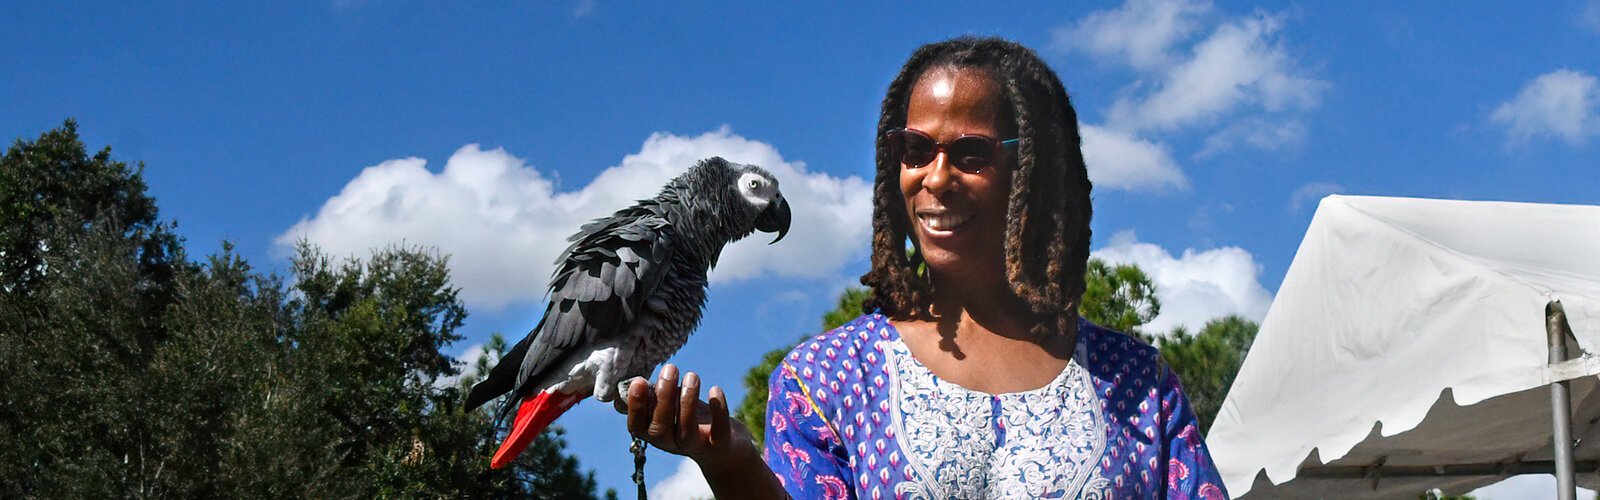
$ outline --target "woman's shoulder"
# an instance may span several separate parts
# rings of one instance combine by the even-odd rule
[[[877,313],[867,313],[832,329],[802,340],[785,357],[785,363],[798,366],[813,365],[834,365],[843,358],[863,358],[869,353],[878,353],[882,349],[875,346],[879,342],[893,340],[899,338],[898,332],[894,329],[887,317]]]
[[[1121,379],[1136,376],[1143,378],[1163,376],[1166,368],[1159,351],[1156,347],[1131,335],[1104,327],[1080,318],[1077,338],[1079,346],[1077,355],[1084,366],[1097,377]]]
[[[887,317],[876,313],[867,313],[837,327],[801,341],[785,355],[776,372],[787,372],[803,382],[816,379],[826,373],[831,381],[841,382],[859,377],[867,369],[881,364],[885,359],[883,342],[898,339],[899,335]]]

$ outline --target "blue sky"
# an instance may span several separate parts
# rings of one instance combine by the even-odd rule
[[[957,3],[723,5],[699,2],[629,5],[589,1],[466,3],[341,0],[263,5],[187,1],[156,5],[38,2],[7,6],[0,29],[0,138],[32,137],[73,117],[90,147],[110,145],[118,159],[143,160],[151,190],[198,255],[230,240],[259,267],[284,269],[286,243],[305,236],[339,254],[405,241],[447,250],[471,312],[460,354],[498,330],[518,339],[536,320],[550,260],[577,223],[650,193],[694,158],[719,154],[772,167],[795,204],[796,230],[778,246],[743,241],[716,273],[704,326],[676,360],[740,398],[739,377],[758,355],[813,330],[839,290],[864,270],[871,146],[881,94],[905,57],[919,44],[961,34],[1002,35],[1035,48],[1060,73],[1080,112],[1095,190],[1094,247],[1102,258],[1139,263],[1155,276],[1167,309],[1158,326],[1192,325],[1228,312],[1260,318],[1291,259],[1320,197],[1331,193],[1595,204],[1600,188],[1600,1],[1547,1],[1534,8],[1452,2],[1210,3],[1148,0],[1092,5],[1054,2],[982,7]],[[629,461],[621,418],[592,403],[561,419],[584,466],[596,468],[602,484],[627,492]],[[678,460],[657,454],[651,461],[652,482],[673,474]]]

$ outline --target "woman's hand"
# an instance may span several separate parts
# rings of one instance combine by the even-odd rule
[[[749,431],[743,423],[730,418],[727,398],[719,387],[710,388],[709,403],[699,400],[700,380],[696,373],[690,372],[683,376],[680,384],[678,368],[669,363],[662,368],[654,388],[644,379],[635,379],[627,390],[628,415],[627,422],[629,433],[664,451],[689,457],[706,468],[721,467],[743,460],[760,460]]]
[[[709,403],[699,400],[700,379],[693,371],[683,376],[681,388],[677,366],[664,365],[654,388],[644,379],[635,379],[629,386],[626,394],[628,427],[631,434],[664,451],[689,457],[699,465],[715,496],[725,498],[780,499],[789,497],[755,447],[748,428],[741,422],[730,418],[727,398],[719,387],[711,387]]]

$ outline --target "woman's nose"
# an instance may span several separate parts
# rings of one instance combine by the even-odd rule
[[[925,167],[927,170],[922,180],[923,188],[933,195],[940,195],[954,187],[955,180],[951,164],[949,166],[947,153],[939,152],[933,160]]]

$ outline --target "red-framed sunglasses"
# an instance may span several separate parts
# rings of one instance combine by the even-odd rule
[[[1001,140],[979,134],[965,134],[947,143],[940,143],[924,132],[908,128],[896,128],[885,133],[886,142],[892,156],[896,158],[908,168],[918,168],[929,164],[941,153],[947,154],[947,162],[964,172],[974,174],[981,172],[984,167],[991,165],[998,160],[1004,147],[1013,146],[1019,142],[1020,138]]]

